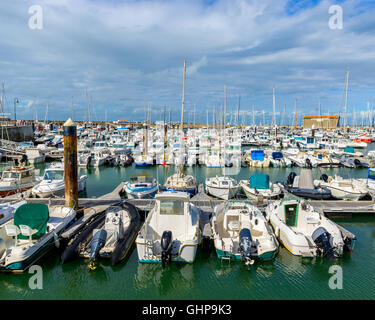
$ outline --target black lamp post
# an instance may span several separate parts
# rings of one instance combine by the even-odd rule
[[[14,115],[15,125],[16,123],[16,103],[20,103],[19,102],[18,98],[14,98]]]

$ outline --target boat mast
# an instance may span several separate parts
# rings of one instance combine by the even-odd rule
[[[348,93],[348,87],[349,73],[349,69],[346,73],[345,91],[345,97],[344,114],[344,127],[348,126],[347,125],[347,109]]]
[[[275,126],[276,124],[276,117],[275,102],[275,89],[273,86],[273,115],[272,122],[272,126]]]
[[[183,82],[182,101],[181,120],[180,130],[181,132],[181,138],[180,149],[182,153],[182,143],[184,147],[185,146],[184,141],[184,130],[183,126],[184,122],[184,113],[185,95],[185,91],[186,73],[186,59],[184,59],[184,67]],[[181,162],[179,165],[179,173],[181,177],[183,169],[183,165]],[[182,160],[182,155],[181,158],[180,160]]]
[[[183,132],[184,114],[185,95],[185,90],[186,72],[186,60],[184,60],[184,66],[183,83],[182,99],[182,103],[181,120],[181,127],[180,129],[182,134]]]

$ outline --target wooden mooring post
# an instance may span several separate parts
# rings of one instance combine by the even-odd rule
[[[65,206],[73,208],[78,211],[78,176],[77,143],[77,127],[75,123],[69,118],[63,125],[64,139],[64,159],[65,181]]]

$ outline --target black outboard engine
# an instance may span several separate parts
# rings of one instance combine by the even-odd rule
[[[92,155],[88,156],[87,160],[86,167],[90,166],[92,158],[91,156]]]
[[[306,160],[306,165],[308,168],[312,168],[312,164],[310,159],[308,157]]]
[[[362,167],[362,165],[359,159],[354,159],[354,164],[356,168],[358,168]]]
[[[162,263],[162,267],[165,268],[165,265],[170,263],[171,262],[171,258],[172,242],[173,244],[172,237],[172,232],[170,231],[164,231],[162,235],[161,241],[162,257],[161,255]]]
[[[317,251],[318,255],[323,255],[321,256],[326,257],[331,260],[335,258],[335,253],[331,243],[331,235],[325,228],[321,227],[319,227],[313,232],[312,237],[313,240],[317,246],[318,250]]]
[[[23,154],[20,162],[25,164],[26,166],[28,158],[26,154]]]
[[[295,172],[292,172],[288,175],[287,180],[287,184],[292,186],[295,178],[297,175]]]
[[[321,180],[323,180],[325,182],[329,181],[328,180],[328,175],[326,174],[322,174],[321,176]]]
[[[251,251],[252,239],[250,230],[247,228],[245,228],[240,231],[239,238],[239,250],[241,253],[241,260],[247,265],[251,265],[255,262],[251,258]]]
[[[107,234],[106,230],[102,229],[98,230],[93,236],[91,243],[91,249],[88,268],[92,270],[96,269],[95,262],[95,260],[99,252],[104,246],[106,242]]]

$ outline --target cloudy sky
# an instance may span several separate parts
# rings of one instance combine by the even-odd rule
[[[257,111],[257,119],[262,119],[262,111],[269,117],[272,112],[272,87],[276,89],[276,111],[281,115],[286,107],[286,122],[291,121],[296,98],[298,113],[306,115],[318,114],[319,99],[322,113],[338,113],[345,83],[345,73],[349,69],[348,112],[356,111],[358,120],[361,112],[375,105],[375,1],[287,0],[157,0],[153,1],[133,0],[12,0],[0,9],[0,80],[5,86],[5,112],[13,113],[13,101],[16,96],[20,101],[17,107],[17,119],[33,119],[36,109],[39,120],[45,118],[47,102],[49,106],[48,119],[64,120],[72,115],[72,96],[74,101],[75,119],[87,120],[85,89],[87,90],[91,107],[91,120],[104,120],[107,109],[108,120],[124,119],[133,120],[144,120],[146,106],[150,103],[152,120],[160,120],[165,106],[171,110],[172,120],[180,119],[184,58],[187,62],[185,120],[193,120],[192,112],[195,107],[197,120],[206,121],[207,109],[211,122],[213,111],[217,113],[224,100],[224,84],[227,88],[227,112],[236,111],[240,95],[242,113]],[[341,5],[343,12],[343,29],[333,29],[329,27],[331,5]],[[29,8],[38,4],[43,10],[43,29],[32,29],[29,25],[30,15]]]

